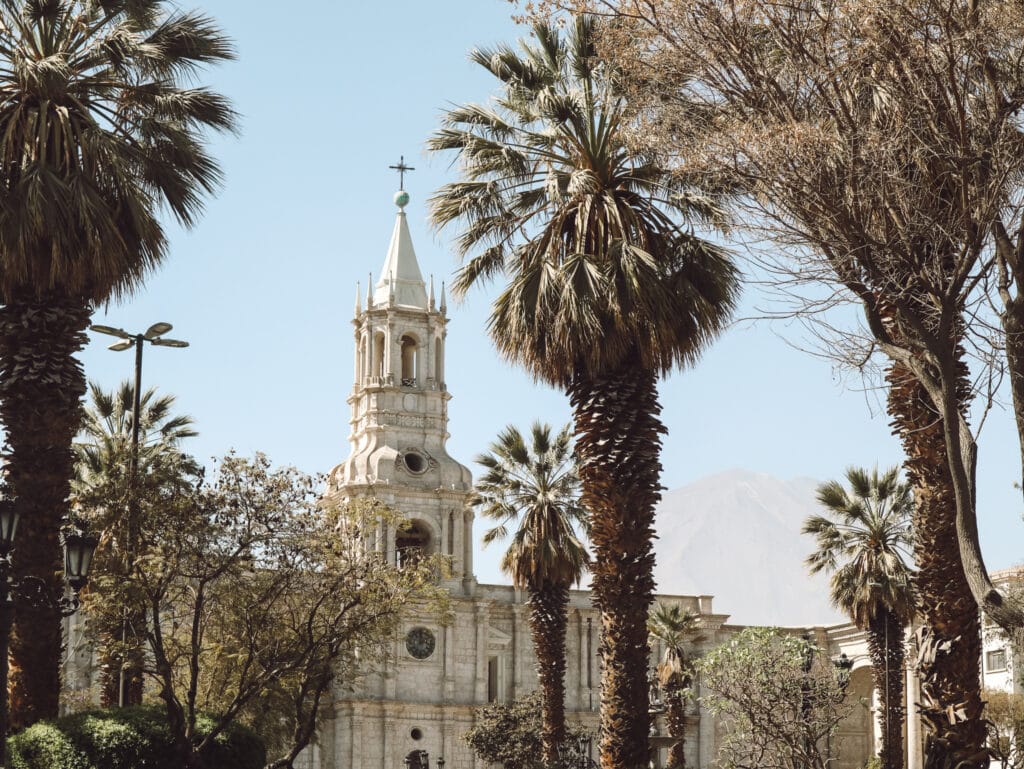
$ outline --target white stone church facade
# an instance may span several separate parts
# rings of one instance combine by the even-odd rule
[[[449,395],[445,383],[445,349],[448,317],[443,289],[436,298],[432,278],[428,286],[420,273],[404,209],[408,195],[395,195],[400,208],[380,277],[364,299],[358,292],[354,319],[355,381],[351,396],[351,455],[331,472],[328,493],[340,497],[375,497],[409,518],[411,527],[397,531],[381,525],[372,537],[372,546],[397,565],[409,547],[445,555],[452,564],[452,577],[444,583],[452,596],[453,621],[443,625],[432,615],[408,619],[394,643],[392,660],[384,669],[365,677],[355,692],[337,690],[326,724],[307,760],[315,769],[401,769],[411,751],[427,750],[434,764],[443,755],[447,769],[483,769],[461,737],[473,725],[475,710],[490,702],[508,702],[537,688],[525,593],[508,586],[479,584],[473,575],[473,513],[468,504],[472,487],[471,471],[446,452]],[[586,590],[571,594],[567,640],[566,706],[568,719],[597,732],[599,700],[598,615]],[[874,750],[872,690],[864,636],[848,625],[804,629],[833,657],[845,652],[855,663],[849,693],[858,706],[842,730],[843,756],[836,765],[842,769],[861,767]],[[699,616],[701,640],[694,653],[716,646],[740,628],[726,624],[728,615],[716,612],[710,596],[661,596],[659,602],[679,605]],[[716,752],[715,719],[694,705],[690,714],[686,746],[688,766],[703,769],[712,765]],[[920,768],[920,750],[909,748],[909,769]],[[908,742],[920,745],[920,737],[911,730]],[[652,666],[663,650],[652,648]],[[664,749],[654,763],[664,765]]]

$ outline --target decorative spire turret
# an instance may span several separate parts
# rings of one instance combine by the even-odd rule
[[[442,282],[440,298],[440,312],[445,313],[447,308],[446,301],[445,284]]]
[[[399,207],[391,240],[381,273],[381,278],[376,285],[374,295],[374,304],[389,304],[427,309],[426,287],[419,268],[404,210],[409,201],[409,194],[403,190],[399,190],[394,197],[394,202]],[[412,169],[400,164],[401,169],[408,170]]]
[[[453,577],[465,580],[463,590],[472,583],[472,513],[466,506],[473,490],[470,470],[452,458],[446,449],[448,417],[447,404],[451,397],[445,384],[446,300],[442,283],[441,312],[437,311],[434,278],[429,276],[429,291],[420,271],[404,211],[410,195],[401,188],[393,198],[398,209],[390,244],[376,283],[371,272],[363,311],[361,285],[357,284],[356,293],[354,389],[348,399],[351,410],[350,457],[331,472],[330,495],[376,497],[411,518],[411,528],[425,552],[442,554],[451,561]],[[392,564],[396,564],[410,537],[382,523],[374,538],[374,547]],[[402,162],[394,167],[402,174],[412,169]]]

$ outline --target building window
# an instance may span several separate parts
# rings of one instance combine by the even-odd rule
[[[1006,671],[1007,667],[1006,649],[998,649],[996,650],[988,651],[985,656],[986,658],[986,672]]]
[[[499,700],[499,670],[497,657],[491,657],[488,659],[487,696],[487,700],[490,704]]]

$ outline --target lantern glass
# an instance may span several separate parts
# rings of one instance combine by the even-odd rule
[[[6,499],[0,501],[0,556],[5,556],[9,553],[13,546],[13,542],[20,514],[12,500]]]
[[[62,534],[62,541],[65,557],[65,577],[68,583],[77,593],[87,583],[93,555],[98,544],[98,537],[74,530]]]

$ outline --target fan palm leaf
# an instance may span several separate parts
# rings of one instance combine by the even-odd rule
[[[828,515],[808,517],[802,531],[815,537],[818,548],[806,559],[811,573],[830,572],[830,597],[835,606],[848,614],[857,626],[867,631],[876,689],[881,692],[886,721],[878,753],[883,769],[902,769],[903,636],[906,625],[914,615],[913,571],[908,564],[911,560],[911,517],[914,505],[909,485],[900,481],[898,466],[883,473],[852,467],[845,472],[849,490],[835,480],[818,486],[817,499]]]
[[[663,657],[657,668],[658,682],[665,695],[667,706],[667,723],[670,736],[675,740],[669,749],[668,761],[666,765],[669,769],[685,769],[685,693],[690,687],[692,679],[692,670],[686,651],[686,643],[703,640],[695,635],[699,624],[698,617],[676,605],[657,604],[647,625],[651,636],[660,641],[664,648]]]
[[[470,57],[500,81],[499,92],[488,105],[453,107],[427,145],[432,151],[456,153],[461,179],[440,189],[430,201],[432,219],[439,228],[460,224],[455,246],[465,260],[453,283],[458,295],[491,280],[505,280],[489,319],[488,330],[499,352],[540,380],[565,389],[573,405],[584,502],[591,518],[595,604],[602,610],[602,765],[607,769],[631,768],[647,764],[647,613],[653,597],[653,514],[660,492],[658,377],[696,361],[702,349],[726,326],[738,295],[738,274],[722,248],[693,234],[692,223],[724,220],[713,196],[694,191],[683,176],[668,173],[655,157],[627,145],[627,104],[616,86],[615,73],[594,55],[595,18],[578,15],[563,37],[554,25],[535,24],[530,42],[475,51]]]
[[[181,10],[165,0],[0,0],[0,415],[6,435],[6,472],[23,523],[13,564],[17,575],[40,577],[55,591],[60,589],[59,521],[65,514],[75,458],[71,445],[80,425],[85,379],[76,355],[83,346],[93,306],[131,293],[166,257],[168,242],[160,216],[165,211],[186,227],[195,223],[205,198],[222,181],[218,165],[206,148],[206,130],[231,130],[236,118],[226,98],[194,82],[199,69],[233,57],[232,45],[206,16]],[[19,726],[58,715],[61,622],[55,607],[20,609],[12,639],[12,723]]]
[[[201,473],[200,464],[180,450],[181,442],[197,435],[191,416],[174,413],[175,399],[171,394],[158,395],[153,387],[140,394],[138,461],[135,480],[130,477],[134,414],[134,387],[125,380],[115,390],[107,391],[94,381],[89,383],[90,403],[85,410],[81,432],[74,446],[77,459],[72,487],[79,504],[86,508],[92,525],[105,532],[94,560],[93,572],[117,576],[120,584],[131,568],[129,516],[133,515],[130,495],[155,497],[163,490],[180,489]],[[117,705],[124,694],[124,704],[142,704],[142,629],[135,630],[133,623],[142,624],[143,618],[127,616],[115,626],[104,626],[100,617],[92,629],[96,635],[101,705]],[[126,684],[121,692],[122,674]]]
[[[530,622],[537,659],[543,709],[543,741],[545,761],[555,762],[558,746],[565,738],[564,698],[565,644],[569,587],[579,581],[588,561],[587,551],[575,532],[577,528],[585,529],[588,521],[579,501],[579,482],[573,457],[570,425],[553,435],[550,426],[535,421],[527,438],[514,426],[505,427],[487,453],[475,459],[486,470],[476,484],[473,504],[487,517],[498,523],[484,534],[485,544],[507,537],[510,525],[515,527],[500,565],[517,586],[525,588],[530,596]]]

